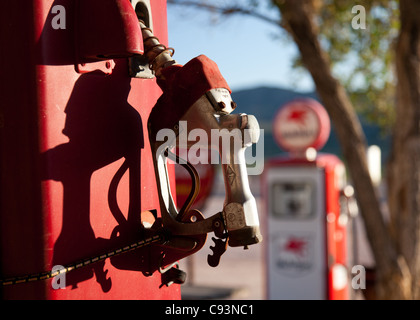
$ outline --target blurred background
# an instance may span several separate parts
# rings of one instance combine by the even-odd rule
[[[404,200],[395,200],[392,194],[405,191],[389,190],[408,182],[396,174],[401,163],[392,141],[403,136],[399,134],[403,118],[408,118],[401,103],[409,94],[398,89],[409,75],[406,68],[398,74],[398,60],[403,58],[396,45],[402,34],[408,35],[411,31],[401,28],[401,21],[410,20],[399,1],[362,1],[357,5],[352,1],[186,1],[168,0],[169,46],[176,48],[174,58],[182,65],[202,53],[215,61],[232,90],[232,98],[238,105],[236,111],[255,115],[264,133],[264,158],[266,165],[280,156],[290,156],[279,144],[273,133],[275,116],[283,106],[297,99],[308,98],[320,102],[326,109],[331,119],[331,132],[327,141],[318,152],[334,155],[345,165],[345,179],[351,190],[351,198],[358,207],[353,213],[347,214],[345,230],[347,259],[344,272],[347,278],[350,299],[376,298],[379,291],[381,297],[414,297],[419,285],[413,281],[408,294],[404,289],[394,291],[382,290],[393,282],[388,276],[393,273],[399,274],[393,285],[400,287],[416,278],[417,271],[411,267],[417,264],[415,249],[404,240],[403,234],[410,229],[407,224],[398,222],[405,201],[418,194],[417,189]],[[270,275],[270,258],[273,234],[265,234],[264,244],[252,246],[248,251],[230,247],[222,257],[220,266],[214,269],[207,266],[205,249],[182,263],[191,276],[183,291],[183,298],[211,298],[211,292],[219,298],[270,299],[269,286],[274,280]],[[271,195],[263,190],[272,188],[260,175],[250,176],[250,186],[258,204],[260,219],[265,223],[271,224],[272,209],[266,202]],[[217,171],[211,193],[200,207],[205,215],[220,211],[223,205],[224,187],[220,171]],[[332,266],[335,262],[325,262],[332,273],[325,274],[327,286],[334,287],[334,277],[338,274]],[[408,273],[404,273],[397,263],[398,257],[405,257]],[[355,276],[363,276],[363,287],[360,291],[360,281],[352,284]],[[383,261],[387,267],[380,271],[374,259]],[[363,275],[351,269],[356,266],[363,266]],[[393,233],[391,226],[394,221],[400,230]],[[416,4],[411,1],[402,1],[408,8]],[[412,208],[413,217],[419,214],[417,209]],[[416,43],[416,36],[412,35],[409,41]],[[340,201],[340,214],[344,210]],[[282,286],[282,282],[270,285]]]

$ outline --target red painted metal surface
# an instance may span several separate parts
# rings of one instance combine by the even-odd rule
[[[347,233],[346,226],[340,223],[340,188],[337,177],[338,166],[342,166],[342,161],[334,155],[325,154],[320,156],[317,160],[318,166],[324,168],[325,172],[325,179],[326,197],[325,201],[326,209],[327,237],[328,269],[328,299],[333,300],[344,300],[349,299],[349,289],[348,284],[343,288],[338,289],[334,284],[333,269],[336,265],[348,266],[347,237]]]
[[[126,0],[75,0],[77,15],[74,21],[75,27],[75,38],[77,57],[79,62],[85,62],[91,59],[95,60],[99,59],[125,57],[128,55],[143,53],[143,42],[137,16],[130,1]]]
[[[2,20],[1,37],[2,43],[7,43],[7,50],[2,57],[2,82],[5,86],[5,93],[1,98],[0,128],[1,156],[1,277],[21,275],[49,270],[56,264],[62,265],[105,252],[114,244],[111,234],[123,216],[133,226],[140,224],[143,211],[157,209],[159,215],[159,203],[146,125],[149,114],[161,92],[154,79],[131,79],[128,75],[127,58],[115,59],[115,67],[109,75],[94,72],[82,74],[75,72],[74,18],[76,13],[72,0],[35,0],[26,4],[24,11],[21,3],[10,1],[4,4],[1,15]],[[180,299],[180,285],[161,286],[161,275],[157,272],[147,278],[138,270],[141,263],[135,253],[122,256],[123,268],[114,267],[108,258],[104,263],[94,264],[66,274],[66,289],[53,289],[49,280],[3,287],[3,299]],[[167,43],[166,0],[153,0],[151,6],[155,33],[163,43]],[[56,4],[66,8],[66,29],[53,30],[51,23],[55,15],[50,11]],[[118,170],[125,163],[129,167],[115,187],[112,183]],[[174,168],[169,173],[174,184]]]

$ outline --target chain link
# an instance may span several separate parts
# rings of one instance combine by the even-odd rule
[[[22,276],[12,277],[5,279],[0,279],[0,286],[6,286],[37,281],[50,279],[61,274],[67,273],[74,270],[87,266],[94,263],[102,261],[110,257],[116,256],[155,243],[164,240],[163,235],[155,235],[155,236],[131,244],[106,253],[101,255],[86,259],[76,263],[68,265],[61,269],[56,271],[49,271],[33,274]]]

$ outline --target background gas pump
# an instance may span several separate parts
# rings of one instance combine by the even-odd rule
[[[321,149],[327,141],[330,131],[330,120],[325,110],[317,101],[307,99],[292,101],[281,108],[275,117],[273,131],[274,137],[282,149],[290,154],[271,159],[266,166],[263,189],[266,212],[266,239],[265,246],[267,299],[349,299],[349,279],[347,265],[349,257],[347,247],[347,212],[343,203],[347,203],[345,197],[346,178],[345,167],[337,156],[330,154],[317,154],[317,150]]]

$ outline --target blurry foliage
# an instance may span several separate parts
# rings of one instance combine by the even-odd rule
[[[366,119],[381,126],[384,130],[388,130],[394,122],[395,90],[396,82],[394,61],[395,55],[394,45],[399,32],[399,13],[397,0],[307,0],[313,3],[315,22],[318,28],[321,44],[330,57],[333,73],[344,85],[358,113],[363,115]],[[167,0],[168,4],[175,4],[205,9],[216,14],[226,16],[234,14],[242,14],[255,17],[276,25],[283,28],[280,11],[284,0],[268,0],[264,1],[250,0]],[[352,12],[352,8],[356,5],[362,5],[366,12],[366,29],[353,29],[352,20],[357,14]],[[299,55],[294,59],[294,66],[298,69],[303,67]],[[285,32],[281,30],[282,35],[277,38],[284,39]]]
[[[313,0],[322,4],[317,6],[316,19],[323,48],[329,54],[335,75],[345,86],[357,111],[362,114],[368,119],[378,124],[383,128],[390,128],[394,121],[395,91],[396,82],[394,61],[395,55],[394,45],[398,35],[399,27],[398,1],[382,0],[366,0],[362,1],[346,0]],[[353,29],[351,22],[357,14],[352,12],[352,8],[356,5],[362,5],[366,11],[366,29]]]

